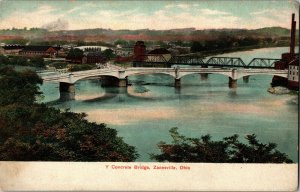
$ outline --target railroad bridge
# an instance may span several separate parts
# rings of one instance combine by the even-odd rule
[[[181,55],[173,56],[167,59],[162,55],[158,55],[148,54],[146,55],[142,55],[137,58],[137,60],[133,61],[133,66],[146,66],[153,67],[159,65],[166,67],[170,67],[173,65],[186,65],[190,66],[211,67],[226,67],[245,68],[274,69],[275,65],[275,62],[280,61],[280,59],[266,58],[254,58],[248,63],[244,62],[241,58],[237,57],[211,57],[208,59],[202,56],[196,55]]]
[[[45,82],[49,81],[58,82],[60,83],[60,91],[61,95],[69,95],[67,96],[62,96],[66,98],[74,99],[75,95],[75,88],[74,84],[79,80],[89,78],[99,78],[108,77],[114,79],[114,81],[107,81],[109,82],[113,82],[111,85],[122,87],[126,87],[128,84],[126,79],[130,76],[144,74],[164,74],[172,76],[174,79],[174,87],[180,87],[181,85],[180,81],[182,77],[192,74],[219,74],[223,75],[228,76],[229,82],[228,81],[229,88],[236,88],[238,79],[242,78],[247,82],[250,75],[274,75],[287,78],[288,74],[288,70],[277,70],[270,68],[228,68],[197,67],[193,66],[189,67],[177,67],[166,68],[142,67],[137,67],[123,68],[117,67],[92,70],[64,73],[55,74],[47,73],[39,73],[39,74]]]

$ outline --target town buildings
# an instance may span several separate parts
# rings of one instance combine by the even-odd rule
[[[56,57],[57,53],[58,55],[58,50],[51,46],[25,46],[19,53],[19,55],[26,57],[46,57],[51,58]]]
[[[77,49],[71,49],[69,53],[66,57],[66,61],[70,63],[75,63],[84,64],[89,63],[87,64],[94,63],[105,63],[107,60],[102,54],[101,52],[94,49],[83,49],[88,51],[84,51],[76,48]]]
[[[288,78],[278,77],[280,76],[274,76],[272,80],[272,86],[287,86],[288,88],[298,90],[299,88],[299,54],[298,57],[295,53],[295,43],[296,27],[295,14],[292,14],[291,28],[290,43],[290,52],[286,53],[283,53],[282,56],[281,60],[276,62],[275,65],[275,69],[277,70],[281,70],[288,69]]]
[[[10,55],[19,55],[19,52],[26,46],[24,46],[17,44],[9,44],[7,45],[6,45],[2,47],[2,51],[0,52],[4,52],[1,54]]]

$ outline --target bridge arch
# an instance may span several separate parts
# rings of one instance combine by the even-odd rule
[[[150,72],[151,71],[147,72],[130,72],[126,73],[126,77],[134,76],[139,75],[153,75],[158,74],[170,76],[174,78],[176,78],[175,73],[165,72],[152,72],[154,71]]]
[[[180,75],[177,77],[180,79],[189,75],[198,74],[216,74],[223,75],[227,77],[232,77],[232,73],[230,72],[201,72],[197,71],[199,72],[180,72]]]
[[[286,74],[280,73],[273,73],[263,72],[261,73],[239,73],[236,78],[237,79],[238,79],[248,76],[278,76],[282,77],[287,78],[287,72]]]
[[[104,71],[93,70],[89,71],[84,71],[82,72],[83,74],[75,72],[70,74],[69,75],[69,82],[75,83],[80,80],[90,78],[105,76],[109,76],[114,77],[119,79],[119,72],[117,71],[108,71],[110,72]]]
[[[72,83],[76,83],[78,81],[82,80],[86,80],[90,78],[92,78],[90,79],[95,78],[96,80],[97,76],[100,80],[102,76],[103,77],[107,77],[112,78],[119,79],[119,77],[115,75],[101,74],[96,74],[98,75],[94,74],[96,75],[81,76],[76,78],[76,77],[72,79]]]

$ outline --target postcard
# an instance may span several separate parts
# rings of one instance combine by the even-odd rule
[[[299,52],[299,2],[295,0],[196,0],[192,1],[174,0],[126,1],[116,0],[64,0],[60,1],[12,0],[0,0],[0,191],[174,191],[297,191],[298,180]]]

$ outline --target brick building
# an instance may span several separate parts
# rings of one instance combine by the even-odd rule
[[[27,57],[45,57],[52,58],[57,56],[58,52],[58,48],[55,48],[51,46],[25,46],[19,53],[19,55]]]
[[[24,46],[16,44],[10,44],[12,45],[8,44],[10,45],[6,45],[1,48],[3,48],[2,52],[4,53],[2,54],[11,55],[19,55],[19,53],[24,47]]]

